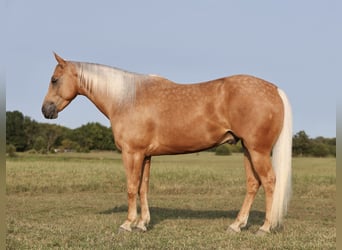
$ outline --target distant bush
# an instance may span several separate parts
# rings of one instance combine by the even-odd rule
[[[45,148],[43,148],[38,151],[40,154],[47,154],[48,152],[49,151]],[[53,151],[50,152],[53,153]]]
[[[37,150],[33,149],[29,150],[26,152],[29,154],[37,154],[38,153]]]
[[[6,145],[6,154],[10,157],[15,157],[17,156],[16,151],[16,147],[12,144],[8,144],[10,145]]]
[[[215,151],[215,155],[231,155],[232,153],[228,146],[224,144],[219,146],[218,146]]]

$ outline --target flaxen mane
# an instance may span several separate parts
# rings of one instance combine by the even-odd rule
[[[73,62],[77,68],[81,86],[80,87],[85,89],[91,94],[96,92],[100,92],[105,95],[113,97],[117,101],[118,105],[129,104],[134,102],[136,93],[137,85],[141,84],[151,76],[125,71],[120,69],[99,64],[78,62]]]

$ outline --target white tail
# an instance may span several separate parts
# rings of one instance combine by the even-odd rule
[[[271,228],[274,228],[280,225],[284,216],[286,215],[288,203],[291,195],[291,176],[292,154],[292,113],[290,104],[285,92],[278,88],[278,92],[283,102],[284,108],[284,118],[283,127],[276,143],[273,148],[272,155],[272,162],[273,168],[275,172],[276,178],[275,190],[274,190],[272,207],[271,214]]]

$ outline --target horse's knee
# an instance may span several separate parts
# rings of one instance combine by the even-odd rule
[[[128,199],[135,199],[137,196],[137,192],[129,191],[127,191]]]

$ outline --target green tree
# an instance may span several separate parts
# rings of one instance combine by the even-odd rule
[[[24,128],[24,117],[22,113],[18,111],[10,111],[6,112],[6,144],[10,144],[14,145],[17,151],[22,151],[26,150],[27,146],[27,139]]]
[[[305,132],[306,131],[299,131],[298,133],[294,135],[293,140],[293,155],[296,156],[305,156],[309,154],[310,144],[310,140],[308,136]]]
[[[316,142],[316,143],[314,142],[310,148],[311,155],[317,157],[326,157],[330,154],[328,145],[324,144],[325,143]]]
[[[80,147],[77,142],[75,142],[69,139],[63,139],[61,143],[61,146],[59,148],[63,151],[70,151],[68,150],[75,151],[80,151]]]
[[[334,145],[328,145],[329,149],[330,156],[331,155],[335,157],[336,157],[336,144]]]
[[[293,140],[293,155],[296,156],[310,156],[319,157],[336,156],[336,138],[327,138],[320,136],[313,139],[309,138],[309,136],[303,131],[299,131],[298,133],[294,135]]]
[[[43,136],[37,136],[34,140],[33,145],[33,149],[37,151],[38,152],[46,152],[47,145],[46,140]]]
[[[336,156],[336,138],[327,138],[320,136],[313,139],[312,138],[312,142],[311,151],[313,156],[324,157],[329,155],[337,157]]]
[[[69,139],[78,143],[81,148],[85,149],[94,150],[94,149],[99,150],[114,150],[115,148],[114,140],[111,129],[102,125],[99,123],[89,123],[74,130],[71,137]]]
[[[52,124],[41,124],[40,128],[42,133],[42,135],[46,142],[45,147],[46,145],[46,150],[47,152],[51,152],[56,146],[57,148],[56,142],[61,136],[62,138],[62,130],[61,126],[56,125]]]

